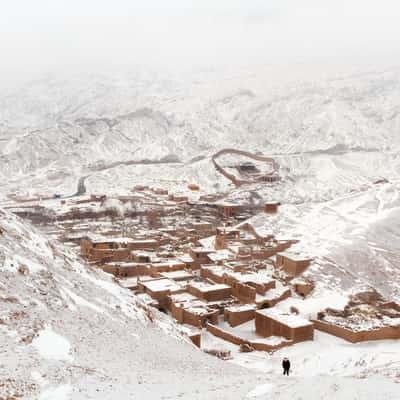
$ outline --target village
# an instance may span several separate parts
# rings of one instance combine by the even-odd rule
[[[117,284],[135,293],[141,302],[168,315],[195,345],[202,348],[201,340],[204,332],[239,347],[240,352],[263,351],[270,352],[304,341],[313,341],[315,329],[336,336],[353,343],[381,339],[400,339],[400,306],[375,294],[359,293],[351,298],[344,310],[322,309],[314,319],[310,319],[293,306],[288,311],[278,307],[288,299],[302,300],[312,296],[317,282],[303,275],[314,261],[312,255],[291,250],[302,248],[298,239],[261,234],[247,221],[253,215],[262,213],[267,218],[279,216],[281,204],[277,201],[268,201],[257,207],[234,203],[214,194],[199,194],[193,197],[186,193],[198,193],[198,185],[190,184],[185,193],[169,193],[166,189],[143,186],[132,187],[132,194],[109,198],[105,195],[88,195],[66,198],[20,198],[12,195],[4,206],[23,218],[28,218],[49,235],[70,247],[91,266],[112,275]]]

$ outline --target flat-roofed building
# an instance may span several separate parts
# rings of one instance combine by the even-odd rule
[[[269,201],[271,202],[266,202],[264,205],[264,212],[270,214],[274,214],[278,212],[278,209],[281,204],[280,202],[274,201]]]
[[[145,281],[139,280],[138,283],[138,289],[143,293],[145,293],[152,297],[155,300],[157,300],[160,307],[166,309],[170,309],[171,305],[168,296],[172,294],[181,293],[185,292],[185,285],[182,285],[173,280],[164,278],[158,278],[160,279],[146,280]]]
[[[275,308],[271,308],[267,309],[259,310],[255,312],[255,319],[256,333],[264,337],[275,336],[281,336],[295,343],[309,340],[313,340],[314,334],[314,324],[311,322],[299,316],[288,313],[286,313]]]
[[[292,276],[296,276],[300,274],[305,271],[307,267],[311,264],[312,259],[308,257],[298,254],[290,252],[283,252],[276,254],[276,268],[282,268],[288,275]]]
[[[211,302],[223,300],[229,298],[231,295],[232,291],[231,287],[225,284],[210,284],[202,282],[191,282],[188,286],[188,292],[200,299]]]

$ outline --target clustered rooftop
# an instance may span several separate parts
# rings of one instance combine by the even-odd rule
[[[47,208],[44,200],[14,201],[8,206],[16,213],[40,223],[47,232],[74,248],[91,264],[115,276],[120,285],[135,292],[145,303],[166,313],[178,323],[191,328],[191,339],[200,347],[200,332],[205,329],[211,334],[252,350],[270,351],[305,340],[313,340],[315,328],[352,341],[370,340],[376,338],[400,338],[400,309],[398,305],[381,301],[373,306],[374,313],[367,312],[364,304],[354,307],[344,316],[334,310],[323,310],[313,322],[299,315],[296,309],[285,313],[278,304],[292,297],[303,298],[312,295],[316,283],[302,276],[313,262],[311,257],[291,250],[298,240],[277,237],[272,234],[262,235],[246,220],[256,213],[264,212],[267,218],[279,218],[279,202],[267,202],[262,209],[251,208],[221,199],[214,195],[202,195],[195,202],[180,194],[171,194],[163,189],[142,186],[132,189],[132,196],[120,196],[117,200],[124,205],[123,213],[108,205],[106,195],[75,199],[48,199]]]

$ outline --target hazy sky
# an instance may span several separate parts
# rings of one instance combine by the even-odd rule
[[[0,0],[0,72],[2,80],[31,75],[56,67],[68,68],[78,66],[127,65],[131,64],[179,67],[227,65],[261,63],[278,63],[296,60],[309,62],[320,59],[337,60],[353,57],[387,57],[400,55],[400,0],[394,0],[151,0]]]

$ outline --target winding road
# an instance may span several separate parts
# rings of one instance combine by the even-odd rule
[[[229,154],[234,154],[246,157],[258,161],[270,163],[272,166],[273,171],[270,175],[272,176],[277,173],[278,169],[278,164],[273,158],[259,155],[249,152],[235,149],[227,148],[219,151],[212,156],[212,161],[214,165],[218,172],[219,172],[228,179],[232,181],[235,186],[240,186],[246,184],[255,183],[251,180],[240,179],[226,171],[217,161],[218,157]]]

